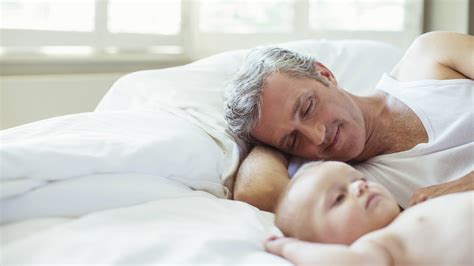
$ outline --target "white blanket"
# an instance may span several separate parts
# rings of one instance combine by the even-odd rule
[[[167,191],[175,191],[160,200],[132,207],[98,212],[75,219],[52,219],[32,220],[1,227],[2,245],[2,258],[1,265],[28,265],[79,264],[134,265],[183,264],[196,265],[200,264],[237,265],[265,264],[272,265],[291,265],[280,258],[265,252],[262,244],[264,239],[273,234],[281,234],[273,224],[273,215],[259,210],[247,204],[218,198],[208,193],[200,191],[186,191],[171,182],[164,182],[162,188]]]
[[[0,132],[0,151],[1,173],[0,172],[2,222],[9,222],[24,218],[40,217],[53,214],[58,215],[78,215],[87,212],[84,208],[74,209],[64,198],[70,195],[77,195],[76,201],[81,200],[80,193],[67,194],[75,191],[87,194],[84,188],[91,189],[94,185],[103,186],[104,192],[116,196],[109,201],[123,203],[123,205],[111,204],[115,206],[128,206],[137,202],[134,193],[118,193],[115,189],[118,182],[128,182],[130,186],[144,184],[122,174],[133,173],[141,175],[161,176],[181,183],[191,188],[208,191],[219,197],[226,197],[227,189],[221,183],[221,176],[224,166],[224,156],[221,150],[209,135],[194,125],[165,111],[143,112],[118,111],[114,112],[86,113],[66,116],[40,121]],[[107,184],[101,175],[121,173],[121,181],[109,180]],[[29,208],[24,203],[35,201],[37,208]],[[98,210],[91,205],[89,211]],[[78,181],[63,183],[73,179]],[[97,203],[105,206],[109,204]]]
[[[188,187],[165,178],[157,176],[129,173],[131,174],[100,174],[77,177],[59,182],[48,182],[47,185],[35,188],[27,193],[14,197],[3,199],[1,203],[1,215],[3,223],[7,223],[40,217],[75,217],[96,211],[133,205],[151,201],[163,198],[176,197],[183,195],[192,190]],[[174,187],[169,185],[174,183]]]

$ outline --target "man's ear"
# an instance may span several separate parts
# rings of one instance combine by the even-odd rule
[[[314,65],[316,73],[325,78],[330,82],[337,86],[337,81],[335,77],[331,71],[321,63],[319,62],[315,62]]]

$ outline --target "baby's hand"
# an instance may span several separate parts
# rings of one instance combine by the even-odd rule
[[[321,259],[317,257],[319,253],[318,251],[320,244],[317,244],[309,242],[301,241],[295,238],[283,237],[281,238],[273,237],[268,239],[265,243],[265,249],[269,252],[282,257],[288,260],[296,265],[314,265],[315,262]]]
[[[306,258],[302,255],[304,254],[308,255],[308,251],[306,251],[307,247],[310,243],[301,241],[295,238],[285,237],[278,238],[276,237],[270,237],[265,243],[265,250],[269,252],[284,258],[290,261],[296,265],[300,265],[304,263],[304,262],[308,263]]]
[[[303,241],[294,238],[282,237],[283,238],[272,237],[265,242],[265,249],[269,252],[275,254],[284,258],[296,265],[363,265],[384,265],[385,257],[382,257],[373,252],[373,247],[366,248],[362,250],[356,251],[351,250],[349,246],[336,244],[329,244],[315,243]]]

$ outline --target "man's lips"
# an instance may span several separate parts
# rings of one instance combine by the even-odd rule
[[[374,203],[380,198],[380,195],[376,193],[371,193],[367,198],[366,204],[365,205],[365,209],[369,208]]]

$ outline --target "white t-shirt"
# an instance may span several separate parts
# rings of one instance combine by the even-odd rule
[[[406,82],[400,82],[385,73],[375,88],[383,91],[403,102],[417,115],[422,122],[428,135],[428,143],[422,143],[407,151],[377,156],[354,166],[365,174],[367,178],[383,185],[391,191],[400,205],[405,208],[414,190],[424,187],[447,182],[457,179],[474,170],[474,81],[466,79],[440,80],[425,80]],[[290,160],[289,173],[291,177],[304,161],[297,159]]]

